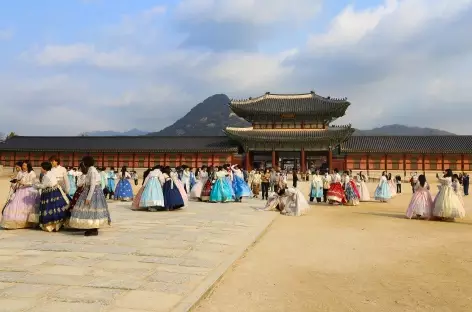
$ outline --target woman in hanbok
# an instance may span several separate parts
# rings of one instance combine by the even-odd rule
[[[35,227],[39,222],[39,214],[40,194],[33,186],[36,180],[36,175],[30,163],[26,161],[21,164],[21,171],[18,172],[11,186],[13,191],[9,199],[2,212],[2,218],[0,226],[5,229],[18,229]]]
[[[104,167],[100,168],[99,172],[101,180],[101,182],[100,184],[102,189],[104,193],[105,194],[106,194],[107,178],[106,168],[102,168]]]
[[[418,182],[415,186],[415,192],[413,194],[406,213],[406,217],[410,219],[414,217],[418,218],[430,218],[432,215],[434,206],[432,197],[430,191],[430,187],[426,180],[425,174],[418,177]]]
[[[358,189],[360,197],[360,202],[366,202],[371,200],[370,195],[370,193],[366,183],[368,182],[368,178],[364,175],[362,171],[359,173],[358,180],[359,185]]]
[[[139,208],[146,208],[150,211],[156,211],[160,208],[164,207],[164,197],[162,188],[162,184],[166,182],[165,181],[162,173],[159,166],[155,166],[151,172],[148,175],[143,185],[144,189],[142,193],[140,201]]]
[[[207,202],[210,200],[210,196],[213,185],[213,184],[215,177],[215,170],[213,166],[210,166],[208,169],[208,178],[206,182],[204,183],[200,198],[202,202]]]
[[[236,199],[236,196],[234,188],[232,187],[233,177],[233,173],[231,169],[231,165],[227,164],[224,164],[223,167],[223,169],[227,171],[226,179],[228,183],[231,187],[231,192],[233,199]]]
[[[185,191],[187,194],[190,193],[190,168],[186,166],[183,166],[183,168],[181,176],[181,181]]]
[[[458,175],[456,174],[454,174],[452,180],[452,186],[454,191],[459,198],[463,206],[465,207],[464,204],[464,198],[463,200],[464,194],[462,184],[459,182],[461,181]]]
[[[56,177],[52,171],[52,164],[49,162],[43,162],[41,165],[41,171],[43,174],[42,181],[39,183],[34,185],[35,188],[41,190],[41,194],[39,212],[39,224],[41,229],[48,232],[59,231],[63,225],[67,218],[68,210],[70,202],[68,197],[59,185]]]
[[[243,197],[251,197],[251,190],[247,184],[244,180],[244,176],[243,172],[239,169],[238,165],[232,165],[231,168],[233,174],[232,187],[234,191],[235,195],[235,200],[241,202]]]
[[[71,202],[70,200],[70,205],[69,210],[72,210],[76,204],[76,203],[83,191],[85,185],[87,170],[84,164],[80,163],[79,167],[79,171],[83,174],[79,175],[78,176],[77,185],[77,189],[73,196]]]
[[[394,179],[392,179],[392,177],[391,173],[388,173],[387,178],[388,183],[390,190],[391,196],[392,198],[396,196],[397,195],[396,188],[396,183]]]
[[[328,202],[327,195],[328,191],[329,191],[332,180],[332,176],[326,171],[323,177],[322,176],[323,186],[323,200],[326,204]]]
[[[202,166],[201,170],[199,170],[197,178],[197,182],[195,184],[192,188],[189,197],[189,199],[194,200],[201,200],[201,199],[203,188],[207,182],[208,181],[208,177],[207,166]],[[210,184],[210,189],[211,187],[211,182]]]
[[[345,197],[346,199],[344,204],[350,206],[356,206],[359,204],[359,200],[360,196],[356,186],[353,180],[351,179],[349,170],[344,173],[344,189]]]
[[[268,199],[265,208],[262,210],[269,211],[279,211],[281,214],[289,216],[301,216],[309,212],[310,206],[307,201],[302,192],[295,188],[290,188],[286,189],[284,188],[275,193],[271,194]]]
[[[108,195],[110,200],[111,199],[112,199],[114,195],[115,189],[116,184],[115,183],[116,176],[115,172],[114,167],[111,167],[107,175],[107,190],[106,195]]]
[[[262,175],[260,171],[261,170],[255,170],[252,175],[252,181],[251,185],[252,193],[254,198],[258,198],[260,191],[262,180]]]
[[[130,182],[131,178],[131,176],[127,170],[127,166],[123,166],[121,172],[119,176],[119,180],[116,186],[114,194],[114,200],[128,201],[132,201],[134,196],[132,186]]]
[[[188,196],[186,191],[184,185],[179,177],[179,174],[177,170],[173,171],[171,171],[171,174],[170,174],[173,180],[175,185],[181,194],[181,196],[184,201],[184,206],[187,206],[188,204]],[[183,171],[181,171],[180,176],[181,178],[183,175]]]
[[[329,204],[336,205],[342,204],[346,202],[345,195],[341,182],[341,177],[338,172],[338,169],[334,169],[334,172],[331,178],[331,184],[329,189],[327,193],[327,197]]]
[[[441,184],[440,190],[435,199],[433,211],[433,216],[440,218],[444,220],[452,220],[456,218],[461,218],[465,217],[465,212],[464,207],[460,199],[457,195],[452,186],[452,180],[453,174],[451,169],[447,169],[444,175],[441,179],[438,174],[436,175]]]
[[[180,181],[177,175],[172,173],[170,167],[167,166],[162,170],[164,183],[162,188],[164,197],[164,206],[166,210],[170,211],[182,208],[185,204],[181,191],[180,192],[175,183],[176,181]]]
[[[197,178],[198,170],[195,170],[195,168],[190,168],[190,191],[187,192],[190,193],[190,192],[193,188],[197,182]]]
[[[53,173],[57,180],[57,182],[62,191],[69,196],[70,188],[68,173],[66,168],[60,165],[60,161],[59,157],[54,155],[49,158],[49,162],[51,163],[52,167],[51,172]]]
[[[132,210],[139,210],[140,208],[140,203],[142,195],[142,194],[144,191],[145,187],[144,185],[148,175],[152,171],[151,168],[150,168],[143,172],[143,180],[142,185],[133,200],[131,207]]]
[[[230,202],[234,201],[233,193],[231,184],[229,183],[227,178],[229,174],[227,170],[220,166],[217,171],[215,175],[215,181],[212,188],[210,196],[210,202]]]
[[[382,202],[386,202],[391,199],[391,191],[390,186],[387,180],[387,176],[385,171],[383,171],[378,185],[374,194],[375,201],[376,200],[378,200]]]
[[[310,195],[310,202],[313,202],[316,197],[316,199],[319,204],[322,200],[323,194],[323,182],[322,178],[319,173],[320,173],[318,169],[317,169],[312,176],[311,186]]]
[[[77,179],[77,175],[76,171],[74,171],[72,167],[69,167],[69,169],[67,172],[67,176],[69,184],[69,190],[68,195],[72,198],[75,193],[77,189],[77,185],[76,181]]]
[[[111,225],[111,219],[107,202],[100,184],[101,178],[97,170],[94,166],[95,162],[94,158],[90,156],[85,156],[82,160],[86,172],[83,190],[71,212],[71,216],[69,222],[69,226],[73,228],[85,230],[84,236],[94,236],[98,235],[98,229],[106,225]]]

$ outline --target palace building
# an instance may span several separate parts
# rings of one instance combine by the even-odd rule
[[[235,114],[251,123],[252,127],[244,128],[227,127],[224,131],[225,136],[207,136],[193,137],[183,136],[89,137],[85,136],[69,137],[51,137],[15,136],[0,144],[0,165],[11,168],[19,160],[30,160],[35,168],[54,154],[60,157],[62,165],[77,167],[82,157],[86,155],[94,156],[99,167],[116,167],[126,166],[132,169],[144,169],[159,164],[174,167],[184,165],[199,167],[203,165],[221,165],[226,163],[239,164],[248,169],[256,167],[280,167],[284,169],[294,168],[304,171],[313,166],[368,171],[440,171],[448,168],[464,171],[472,170],[472,136],[354,136],[354,130],[350,125],[340,126],[330,125],[333,121],[345,115],[346,111],[350,104],[347,100],[324,97],[311,92],[306,94],[275,94],[267,93],[259,97],[242,100],[233,100],[228,104]]]

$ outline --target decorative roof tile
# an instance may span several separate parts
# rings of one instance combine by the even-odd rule
[[[312,92],[305,94],[287,95],[266,93],[265,95],[255,98],[240,100],[231,100],[229,105],[233,112],[239,116],[247,119],[251,121],[255,121],[268,116],[275,116],[279,118],[284,114],[291,114],[295,115],[295,119],[310,117],[311,118],[316,117],[321,120],[323,119],[330,120],[344,116],[346,111],[350,104],[346,98],[338,99],[327,97],[323,97]]]
[[[133,152],[237,152],[238,148],[236,144],[224,136],[191,137],[177,136],[168,137],[162,136],[125,136],[103,137],[83,136],[85,137],[51,137],[17,136],[7,140],[5,143],[0,143],[0,151],[68,151]]]
[[[245,128],[239,128],[227,127],[224,132],[231,138],[238,141],[249,141],[270,142],[274,141],[279,142],[309,142],[315,140],[327,140],[331,139],[337,141],[343,141],[349,137],[355,130],[349,126],[337,127],[331,127],[327,129],[255,129],[251,127]]]
[[[472,136],[461,136],[456,136],[353,136],[341,145],[341,152],[351,152],[390,153],[472,153]]]

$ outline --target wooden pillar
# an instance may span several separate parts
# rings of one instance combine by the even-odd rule
[[[367,176],[369,176],[370,164],[370,154],[367,154],[366,157],[366,164]]]
[[[301,173],[305,173],[306,170],[305,165],[306,167],[305,162],[305,151],[303,147],[301,149],[301,156],[300,171]]]
[[[151,153],[148,153],[148,168],[152,167],[151,166],[150,164],[151,158]]]
[[[102,168],[105,168],[105,154],[106,153],[102,152],[102,163],[101,161]],[[73,160],[74,158],[74,153],[73,155]],[[74,160],[73,161],[74,163]]]
[[[76,167],[75,164],[75,152],[72,152],[72,167]]]
[[[384,171],[388,172],[386,171],[388,171],[387,158],[388,160],[388,154],[385,154],[384,157]]]
[[[15,152],[14,151],[13,158],[13,168],[15,168],[17,160],[16,161],[17,157],[17,153]]]
[[[348,160],[348,155],[345,155],[344,158],[344,171],[348,170],[347,166]]]
[[[274,168],[275,170],[276,166],[276,153],[274,149],[272,151],[272,168]]]
[[[245,156],[245,167],[248,172],[252,170],[251,161],[250,151],[246,151]]]
[[[178,165],[182,166],[183,164],[183,155],[181,152],[179,155],[179,160],[180,164]]]
[[[199,155],[198,151],[195,156],[195,163],[194,167],[197,168],[198,168],[198,163]]]
[[[120,168],[120,154],[118,151],[117,156],[116,165],[116,169]]]
[[[426,171],[425,164],[425,154],[423,154],[422,157],[422,164],[423,174],[425,174],[425,169]]]
[[[136,156],[135,158],[136,154],[134,152],[133,154],[132,160],[133,164],[133,166],[132,167],[134,171],[135,169],[135,160]]]
[[[441,156],[441,170],[444,171],[445,170],[444,155],[443,153]]]
[[[167,162],[167,158],[168,154],[166,153],[164,153],[164,157],[163,166],[167,166],[168,165]]]
[[[231,152],[230,159],[230,165],[233,165],[233,155]]]
[[[214,166],[215,159],[214,154],[212,154],[211,159],[212,164],[210,165]]]
[[[404,175],[406,178],[406,156],[407,158],[406,154],[403,154],[403,165]]]
[[[333,170],[332,152],[332,149],[330,148],[329,147],[327,159],[328,165],[328,169],[329,171]]]
[[[461,170],[463,173],[465,168],[464,159],[464,154],[461,154]]]

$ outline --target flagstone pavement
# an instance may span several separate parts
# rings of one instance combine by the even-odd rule
[[[214,204],[191,202],[185,210],[170,212],[131,211],[128,203],[111,203],[112,227],[102,230],[98,237],[84,237],[83,232],[65,231],[57,233],[48,233],[38,230],[0,231],[0,312],[34,311],[39,312],[120,312],[187,311],[201,298],[222,275],[266,229],[278,214],[274,212],[264,212],[253,209],[264,204],[259,200],[249,200],[245,203]]]

